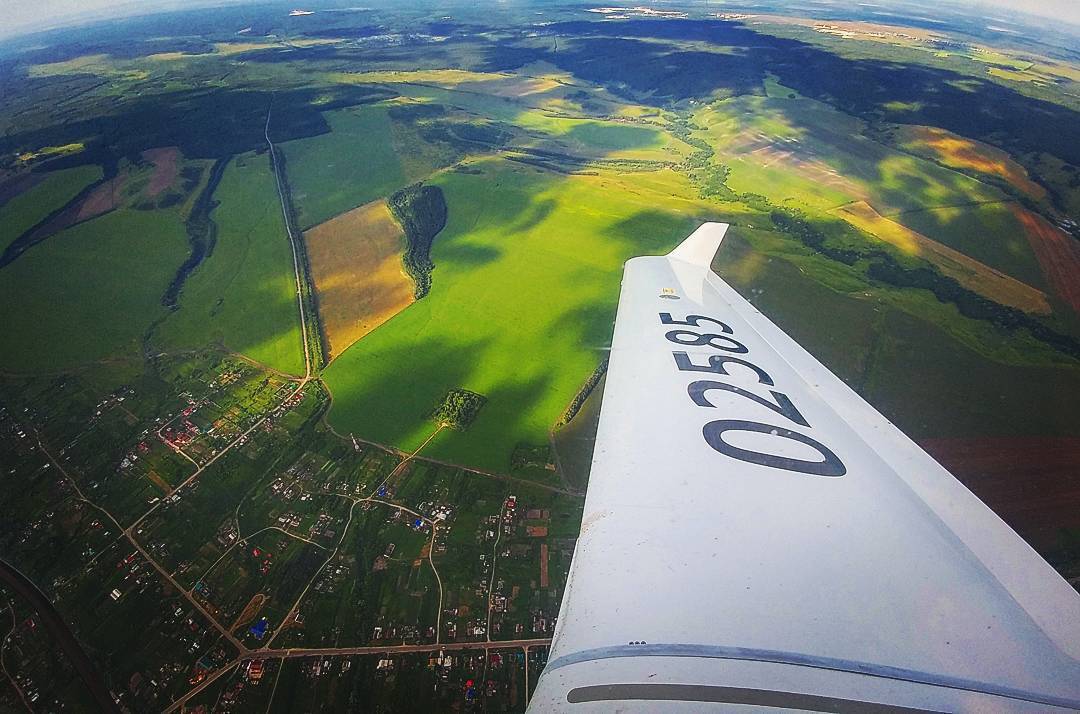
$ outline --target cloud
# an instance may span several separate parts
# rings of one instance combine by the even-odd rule
[[[988,11],[1003,9],[1064,22],[1080,26],[1080,3],[1075,0],[960,0],[965,4],[972,5],[976,8],[983,8]]]

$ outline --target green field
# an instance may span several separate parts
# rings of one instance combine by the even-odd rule
[[[944,244],[956,249],[1002,272],[1037,288],[1045,287],[1045,279],[1026,237],[1023,227],[1018,223],[1007,203],[989,203],[980,205],[907,212],[891,216],[891,219]]]
[[[102,178],[102,169],[97,166],[80,166],[49,173],[38,183],[28,190],[15,196],[0,206],[0,251],[4,250],[23,233],[66,204],[91,183]]]
[[[807,350],[913,438],[974,437],[988,435],[1080,435],[1070,395],[1080,391],[1080,367],[1073,364],[1026,364],[1021,360],[1052,353],[1031,345],[1023,351],[1017,337],[961,316],[950,306],[939,304],[927,291],[868,287],[852,290],[847,280],[836,285],[824,271],[830,263],[817,256],[786,255],[769,245],[770,233],[732,229],[713,264],[715,270]],[[985,395],[991,389],[992,398],[973,399],[970,395]]]
[[[628,192],[615,177],[565,177],[497,160],[478,164],[481,174],[445,173],[437,179],[449,203],[449,225],[436,239],[432,254],[435,264],[431,293],[361,340],[331,364],[324,374],[334,400],[329,420],[339,431],[412,450],[434,430],[429,414],[451,388],[465,388],[489,399],[467,432],[444,430],[423,452],[428,456],[505,472],[517,444],[545,445],[549,430],[601,358],[610,335],[623,261],[635,255],[663,253],[685,236],[708,211],[656,191]]]
[[[837,282],[826,272],[833,264],[816,256],[786,255],[775,234],[732,227],[728,233],[713,263],[714,270],[791,334],[798,333],[800,344],[849,383],[858,384],[866,365],[867,353],[873,341],[879,299],[868,299],[863,296],[866,286],[852,281]]]
[[[689,147],[678,139],[654,126],[561,115],[538,107],[521,99],[484,93],[485,84],[479,83],[467,91],[424,85],[395,84],[394,89],[407,97],[451,107],[517,128],[522,132],[515,140],[515,145],[524,145],[583,156],[660,161],[678,161],[689,152]],[[535,104],[556,99],[541,93],[526,98]],[[645,109],[636,105],[623,105],[622,110]],[[620,106],[604,104],[606,110],[614,111]]]
[[[739,193],[748,193],[764,195],[780,205],[801,210],[827,210],[851,202],[853,193],[845,191],[843,187],[832,187],[809,176],[800,175],[784,165],[765,165],[751,157],[740,156],[727,160],[726,164],[730,169],[730,175],[726,183],[733,190]]]
[[[216,244],[212,252],[188,278],[180,296],[180,309],[162,324],[154,337],[166,347],[195,348],[218,342],[274,369],[291,374],[300,374],[304,371],[303,351],[293,273],[292,258],[268,157],[264,155],[244,154],[233,160],[226,169],[213,198],[219,203],[210,215],[217,226]]]
[[[882,335],[864,391],[865,397],[913,439],[963,437],[1026,436],[1080,436],[1073,395],[1080,393],[1080,367],[1075,365],[1055,367],[1022,367],[997,362],[948,337],[938,326],[899,311],[890,311],[881,323]],[[998,339],[1009,340],[1007,334]]]
[[[784,99],[744,96],[712,103],[694,113],[695,135],[709,143],[716,152],[716,161],[729,164],[733,170],[728,184],[736,191],[762,194],[777,203],[787,203],[806,209],[826,209],[853,200],[868,200],[882,215],[945,206],[965,206],[1005,198],[998,189],[919,157],[900,152],[863,135],[866,123],[818,101],[802,98]]]
[[[123,711],[522,711],[548,658],[548,647],[493,649],[513,639],[550,637],[579,537],[605,382],[597,367],[607,361],[625,260],[667,252],[705,220],[730,224],[712,269],[994,509],[1071,583],[1080,582],[1080,509],[1069,473],[1080,437],[1080,308],[1069,287],[1080,278],[1068,235],[1080,236],[1080,64],[1064,58],[1064,36],[1018,21],[993,49],[980,18],[950,11],[886,30],[871,7],[832,7],[828,16],[714,17],[706,6],[679,18],[637,7],[589,13],[575,3],[388,3],[370,12],[290,12],[279,4],[111,17],[1,41],[0,77],[0,253],[15,245],[0,273],[0,552],[45,592],[99,667],[103,682]],[[287,221],[308,232],[305,251],[332,219],[386,203],[407,230],[382,270],[324,271],[313,252],[296,282]],[[0,685],[0,713],[21,710],[20,687],[36,711],[86,710],[69,692],[70,672],[26,606],[12,601],[9,672],[18,687]],[[369,296],[406,280],[406,298],[368,333]],[[360,217],[333,236],[339,260],[378,237]],[[331,351],[333,316],[364,334]],[[440,648],[456,641],[479,649],[403,652],[402,642]],[[281,635],[257,641],[248,628],[261,616]],[[421,181],[423,200],[396,193]],[[295,602],[300,618],[280,629]],[[239,634],[239,652],[219,630]]]
[[[154,320],[165,312],[159,301],[175,271],[187,254],[187,240],[180,214],[176,210],[138,211],[122,209],[67,229],[27,251],[4,269],[0,284],[0,320],[6,329],[0,354],[0,368],[18,372],[49,372],[108,358],[140,359],[142,335]]]
[[[332,129],[331,133],[281,144],[287,160],[287,169],[294,202],[298,212],[301,228],[306,229],[352,208],[387,195],[410,182],[392,139],[392,123],[386,106],[366,106],[326,113],[326,118]]]

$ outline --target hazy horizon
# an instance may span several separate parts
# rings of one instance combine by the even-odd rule
[[[170,10],[231,5],[257,4],[257,0],[112,0],[9,0],[6,21],[0,29],[0,38],[7,39],[40,31],[64,27],[105,18],[111,15],[124,16],[148,15]],[[948,0],[950,4],[970,6],[974,12],[989,11],[1000,9],[1069,24],[1080,30],[1080,4],[1074,0]],[[322,3],[298,0],[297,7],[317,9]],[[632,0],[629,4],[656,4],[645,0]],[[879,0],[880,5],[885,6],[897,4],[889,0]],[[747,3],[739,2],[732,9],[744,9]],[[720,2],[713,4],[722,7],[724,3]]]

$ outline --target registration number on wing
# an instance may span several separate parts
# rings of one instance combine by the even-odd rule
[[[697,407],[716,410],[709,393],[724,392],[746,399],[775,413],[774,424],[732,417],[709,421],[702,427],[702,434],[707,444],[722,455],[741,461],[776,469],[821,476],[836,477],[846,474],[846,466],[831,449],[804,432],[813,428],[788,395],[778,390],[772,376],[751,360],[750,350],[737,339],[732,328],[716,318],[692,314],[681,320],[674,318],[670,313],[660,312],[659,317],[661,325],[673,328],[666,331],[665,338],[673,344],[706,349],[715,353],[690,355],[686,351],[672,350],[675,365],[680,372],[701,373],[723,377],[698,378],[688,384],[687,396]],[[764,435],[771,439],[799,443],[817,452],[822,460],[804,460],[776,453],[739,447],[726,438],[740,432]],[[753,443],[758,444],[764,441],[759,437]]]

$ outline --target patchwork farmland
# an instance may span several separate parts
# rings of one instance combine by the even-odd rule
[[[221,4],[0,40],[0,454],[1,552],[45,593],[125,710],[274,712],[365,707],[382,711],[523,711],[543,668],[582,518],[623,263],[634,256],[665,253],[706,219],[731,224],[712,269],[987,501],[1063,575],[1080,583],[1080,513],[1075,475],[1080,431],[1080,72],[1057,28],[994,35],[984,20],[934,6],[935,26],[834,3],[826,20],[765,2],[759,15],[719,15],[712,5],[596,12],[574,4],[522,2],[439,7],[291,8]],[[43,711],[94,709],[30,608],[14,597],[0,710],[19,710],[22,691]]]
[[[305,231],[305,238],[317,295],[320,319],[327,338],[331,360],[342,353],[352,344],[406,308],[414,301],[413,284],[402,268],[404,234],[392,216],[384,200],[378,200],[347,212]]]

